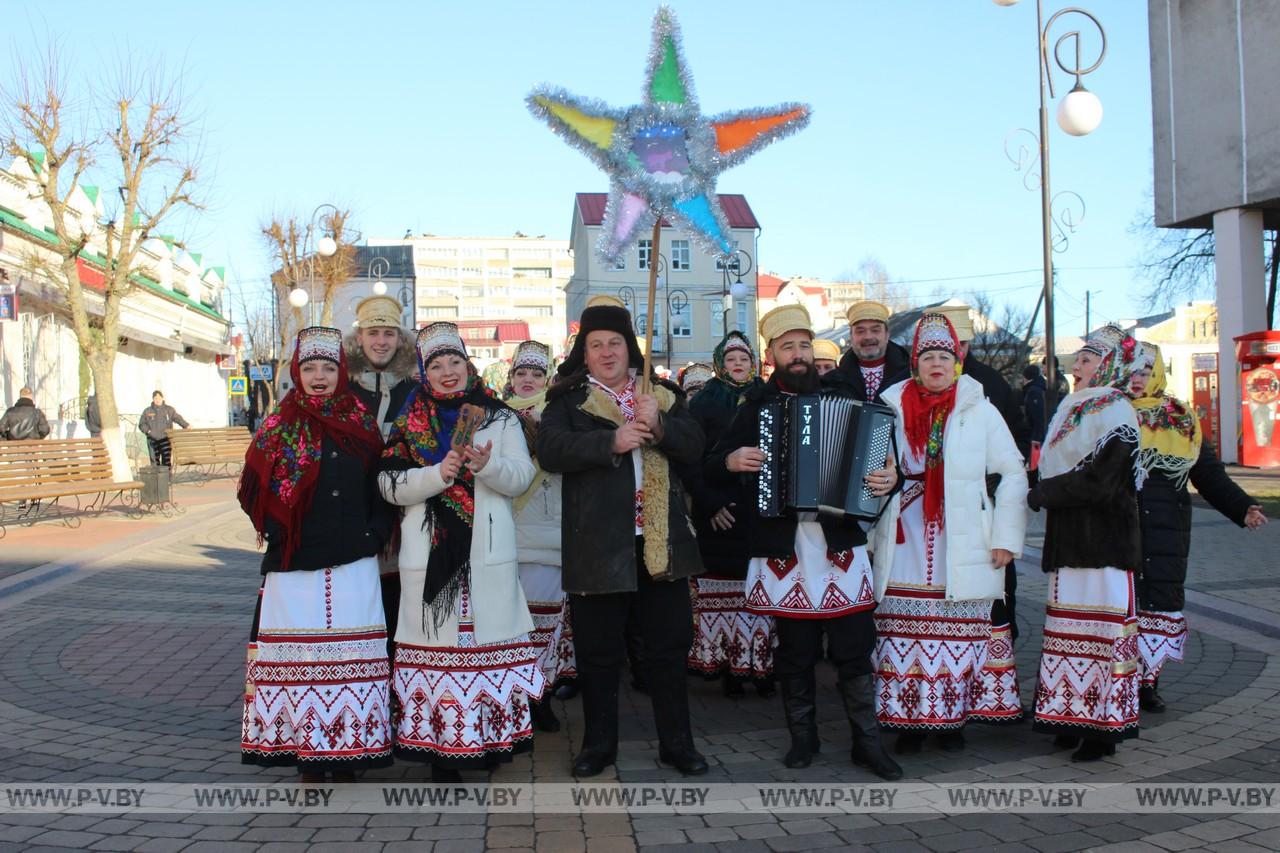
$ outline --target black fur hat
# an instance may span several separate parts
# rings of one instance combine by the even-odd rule
[[[644,360],[633,328],[631,314],[624,308],[611,305],[598,305],[584,309],[580,319],[580,329],[574,342],[573,348],[559,367],[556,373],[561,377],[566,377],[584,368],[585,364],[585,348],[588,335],[594,331],[612,331],[621,334],[626,341],[630,357],[630,366],[637,369],[642,369]]]

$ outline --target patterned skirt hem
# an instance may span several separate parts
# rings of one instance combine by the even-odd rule
[[[444,752],[429,746],[397,743],[394,750],[395,758],[431,764],[439,767],[462,770],[479,770],[490,769],[497,764],[510,763],[516,755],[532,751],[534,744],[533,734],[531,730],[528,735],[516,737],[509,746],[491,746],[482,751],[470,752],[463,754]]]
[[[879,722],[879,728],[885,732],[894,733],[933,732],[949,732],[962,731],[969,720],[961,720],[941,722],[930,722],[920,721],[902,722],[886,721],[882,719]]]
[[[264,767],[296,767],[299,772],[311,773],[328,772],[343,772],[390,767],[394,762],[392,751],[389,747],[384,751],[350,756],[300,757],[296,751],[276,751],[266,752],[242,747],[240,764]]]
[[[971,712],[968,718],[969,722],[985,725],[996,726],[1010,725],[1020,723],[1027,719],[1027,714],[1021,709],[1004,713],[980,712]]]
[[[1049,721],[1036,718],[1033,724],[1033,731],[1040,734],[1063,735],[1086,738],[1092,740],[1113,743],[1139,737],[1139,727],[1137,723],[1128,724],[1119,729],[1102,727],[1090,722],[1062,721]]]

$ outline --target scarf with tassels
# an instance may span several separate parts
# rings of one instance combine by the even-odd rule
[[[381,435],[372,415],[349,389],[345,353],[340,354],[338,380],[334,393],[328,397],[303,394],[298,353],[296,348],[289,368],[293,387],[263,421],[247,452],[237,492],[238,501],[251,520],[261,546],[269,518],[283,529],[281,567],[287,571],[300,542],[302,522],[311,505],[319,472],[323,439],[330,438],[342,451],[356,454],[368,467],[376,458],[381,446]]]
[[[379,465],[381,471],[400,472],[408,469],[427,467],[440,463],[454,446],[461,448],[473,443],[475,433],[506,407],[493,397],[492,393],[478,376],[471,373],[463,390],[451,393],[437,393],[424,384],[416,387],[393,424]],[[436,633],[454,611],[463,586],[469,582],[471,549],[475,507],[474,473],[465,464],[453,482],[438,495],[427,500],[424,523],[430,527],[431,544],[423,596],[423,632]]]
[[[1155,345],[1143,344],[1151,352],[1152,374],[1143,396],[1131,400],[1138,418],[1140,440],[1139,463],[1148,473],[1159,472],[1172,481],[1177,489],[1185,487],[1191,470],[1198,459],[1203,439],[1199,417],[1186,403],[1165,393],[1167,381],[1163,358]]]

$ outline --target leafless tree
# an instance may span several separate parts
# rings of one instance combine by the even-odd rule
[[[861,281],[865,285],[865,298],[882,302],[895,312],[905,311],[915,306],[907,286],[893,282],[885,264],[873,255],[866,255],[854,270],[845,272],[839,279],[849,281]]]
[[[979,318],[986,318],[990,323],[985,323],[980,319],[975,321],[974,336],[969,348],[975,357],[998,371],[1016,388],[1021,372],[1029,361],[1030,349],[1024,342],[1030,337],[1032,318],[1030,311],[1006,302],[997,307],[989,295],[984,292],[976,291],[970,294],[969,305],[977,314]]]
[[[1148,287],[1142,295],[1142,303],[1147,310],[1166,309],[1181,300],[1214,293],[1216,289],[1215,266],[1216,246],[1213,229],[1156,228],[1152,211],[1147,209],[1139,213],[1129,230],[1144,241],[1139,268]],[[1280,230],[1269,230],[1264,234],[1265,267],[1267,282],[1267,298],[1266,321],[1268,330],[1274,328],[1277,285],[1277,251],[1280,247]]]
[[[65,296],[78,344],[93,377],[107,445],[116,479],[131,480],[112,378],[119,341],[121,303],[138,283],[142,268],[138,254],[144,241],[159,235],[181,213],[203,208],[191,193],[197,176],[199,137],[176,77],[171,77],[158,65],[139,67],[124,64],[111,82],[101,90],[85,84],[72,87],[56,46],[50,46],[41,58],[16,63],[20,74],[0,87],[0,144],[6,154],[25,163],[30,176],[22,183],[32,198],[48,210],[53,239],[23,259],[30,272],[55,285]],[[81,180],[92,175],[97,184],[116,189],[103,195],[107,221],[95,222],[95,212],[75,206]],[[93,269],[101,284],[84,284],[80,270],[86,264]]]
[[[351,210],[333,209],[320,218],[319,233],[309,233],[310,225],[301,221],[297,215],[275,216],[260,229],[275,268],[271,277],[273,286],[283,298],[281,304],[286,306],[288,292],[300,286],[307,290],[313,283],[319,286],[319,292],[310,295],[321,302],[319,320],[321,325],[332,325],[334,298],[337,289],[355,275],[356,242],[360,239],[359,234],[351,229]],[[318,254],[315,246],[321,236],[333,237],[338,250],[329,257]],[[292,331],[302,328],[312,309],[291,308],[293,316]],[[281,333],[287,335],[290,327],[281,322]],[[281,341],[281,352],[287,351],[289,341]]]

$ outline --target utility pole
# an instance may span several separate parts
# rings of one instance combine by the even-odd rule
[[[1087,338],[1091,329],[1091,291],[1086,290],[1085,309],[1085,329],[1084,336]]]

